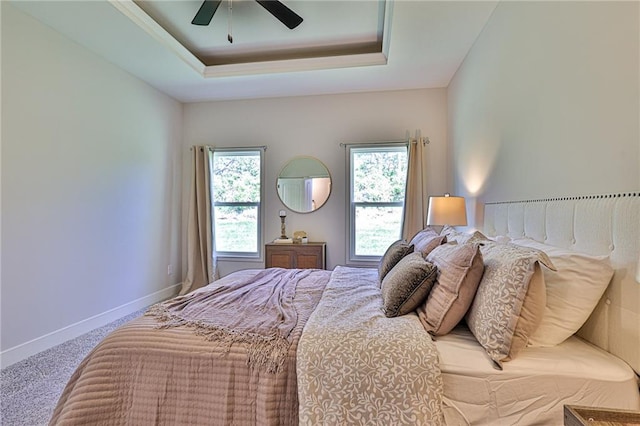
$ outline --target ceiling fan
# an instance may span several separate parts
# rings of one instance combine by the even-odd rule
[[[302,18],[281,2],[277,0],[255,0],[258,3],[290,29],[296,28],[303,20]],[[204,0],[198,11],[193,19],[191,23],[195,25],[200,25],[205,26],[209,24],[213,17],[221,2],[221,0]]]

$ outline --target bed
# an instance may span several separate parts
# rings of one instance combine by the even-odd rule
[[[425,230],[425,239],[398,244],[391,252],[400,254],[396,260],[386,254],[378,269],[337,267],[332,271],[310,270],[247,270],[232,274],[184,297],[158,305],[142,317],[115,330],[86,357],[67,384],[50,424],[277,424],[281,425],[388,424],[562,424],[562,409],[565,404],[640,410],[637,374],[640,370],[640,286],[634,278],[640,251],[640,194],[608,195],[486,204],[482,232],[470,233],[449,229],[440,234]],[[549,299],[543,289],[551,287],[547,267],[561,266],[568,250],[611,264],[611,275],[577,332],[554,329]],[[515,299],[519,317],[503,319],[513,330],[509,339],[495,340],[495,331],[487,332],[490,283],[482,281],[502,276],[502,255],[513,252],[535,254],[526,277],[528,287]],[[451,304],[434,320],[430,302],[444,304],[437,295],[448,289],[444,270],[453,269],[463,250],[469,253],[468,269],[459,285],[472,281],[480,259],[482,266],[468,307],[458,312]],[[214,301],[222,311],[233,305],[232,323],[205,320],[215,314],[203,301]],[[265,298],[243,295],[238,290],[259,286]],[[406,279],[407,265],[420,269],[420,280]],[[572,334],[558,343],[545,341],[556,332]],[[274,309],[289,327],[270,321]],[[456,299],[464,299],[462,287],[456,290]],[[548,257],[539,244],[550,247]],[[401,291],[391,292],[397,282]],[[526,315],[538,318],[531,324]]]

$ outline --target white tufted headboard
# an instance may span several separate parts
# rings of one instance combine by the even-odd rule
[[[575,250],[594,255],[608,255],[615,272],[613,279],[603,297],[585,325],[579,330],[578,335],[626,361],[636,372],[640,374],[640,284],[634,279],[640,252],[640,193],[623,193],[521,201],[486,203],[484,209],[484,231],[488,236],[507,235],[513,238],[525,236],[547,244]]]

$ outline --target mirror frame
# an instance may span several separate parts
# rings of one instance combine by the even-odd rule
[[[296,156],[287,161],[281,169],[276,178],[276,192],[281,203],[288,209],[293,212],[301,214],[305,214],[312,213],[318,210],[327,203],[332,193],[333,181],[331,174],[328,167],[320,160],[314,157],[310,156],[306,156]],[[313,160],[323,167],[326,172],[328,176],[329,182],[329,190],[327,194],[326,199],[314,209],[306,211],[297,210],[289,206],[285,201],[281,195],[279,186],[279,182],[281,178],[283,171],[295,161],[300,159]],[[303,176],[299,176],[302,178]]]

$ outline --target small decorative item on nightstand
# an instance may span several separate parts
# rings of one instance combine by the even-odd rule
[[[293,235],[293,242],[296,243],[303,243],[303,244],[308,242],[307,235],[308,234],[304,231],[295,231]]]

